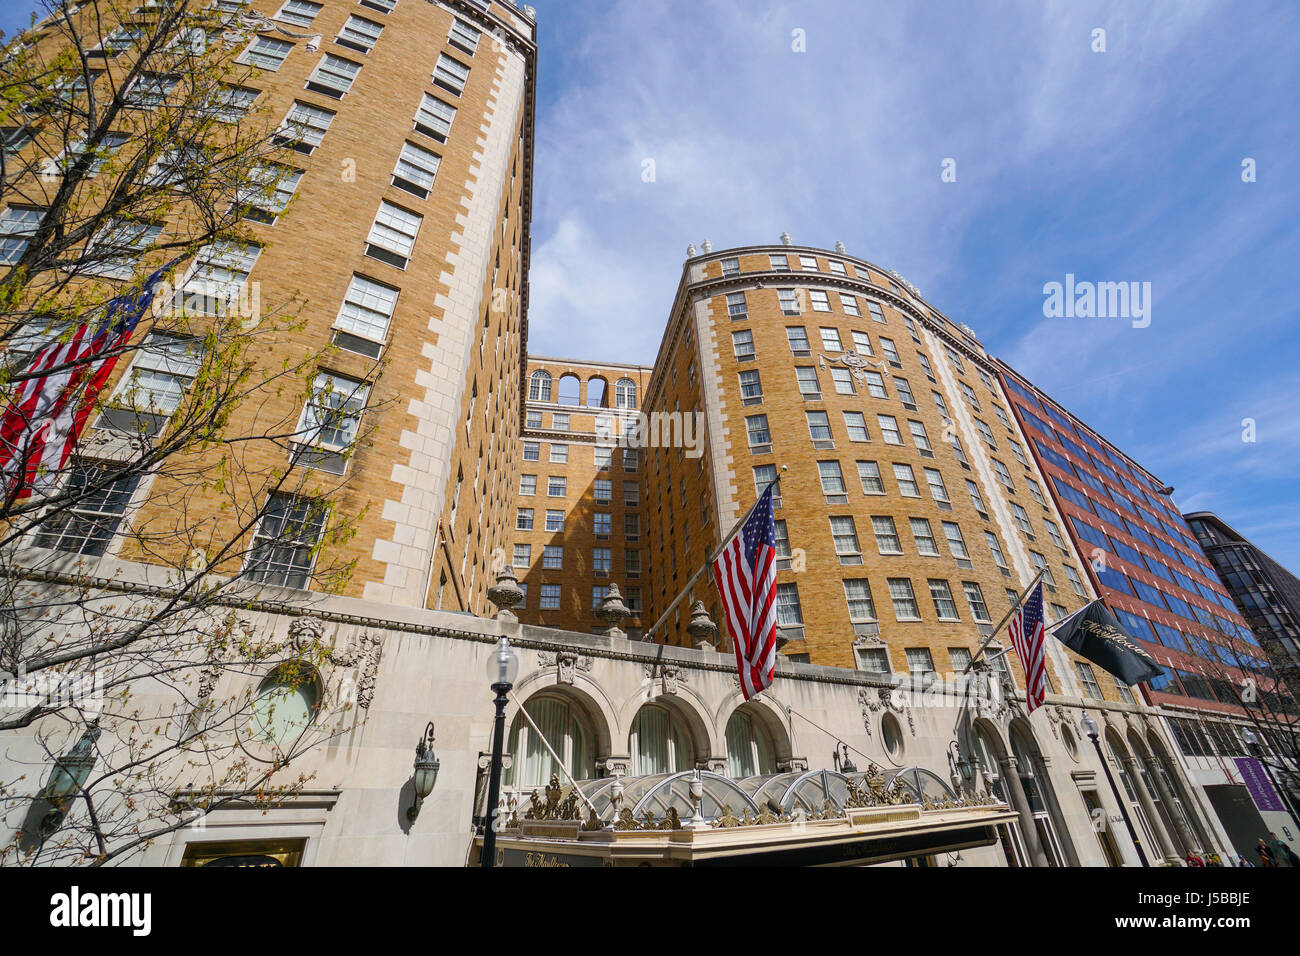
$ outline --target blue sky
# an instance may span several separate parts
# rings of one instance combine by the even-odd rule
[[[1292,2],[916,2],[852,0],[536,0],[541,44],[529,347],[536,353],[648,363],[653,360],[689,243],[712,239],[715,248],[775,241],[784,229],[799,243],[828,247],[843,239],[849,251],[902,273],[949,316],[974,328],[988,347],[1170,484],[1180,508],[1213,510],[1292,569],[1300,570],[1300,330],[1294,292],[1300,218],[1300,6]],[[1151,326],[1139,330],[1123,319],[1047,319],[1042,286],[1068,274],[1087,280],[1151,282]],[[1257,182],[1242,182],[1242,160],[1256,163]],[[941,182],[941,163],[956,162],[956,182]],[[1255,420],[1256,442],[1242,441],[1243,419]],[[18,11],[6,3],[0,25],[10,30]],[[1106,52],[1092,52],[1096,28],[1105,29]],[[642,181],[647,158],[655,161],[655,181]],[[795,31],[802,31],[806,52],[794,52]]]

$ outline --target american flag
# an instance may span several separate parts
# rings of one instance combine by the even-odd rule
[[[29,376],[18,381],[0,416],[0,483],[6,500],[27,499],[33,492],[46,495],[57,487],[61,470],[67,462],[99,394],[116,365],[119,350],[128,341],[141,317],[150,308],[159,279],[177,263],[179,258],[153,273],[138,290],[110,299],[93,329],[89,317],[81,323],[66,342],[55,340],[36,353],[22,374]]]
[[[763,491],[748,518],[722,549],[713,563],[713,571],[733,639],[742,693],[746,701],[773,683],[776,652],[776,570],[775,528],[771,498],[772,484]]]
[[[1011,639],[1019,657],[1026,677],[1027,706],[1029,714],[1044,703],[1046,692],[1045,644],[1042,586],[1039,581],[1012,618],[1008,628]]]

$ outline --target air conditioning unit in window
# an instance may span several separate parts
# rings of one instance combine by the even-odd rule
[[[819,450],[834,450],[835,445],[833,440],[814,440],[813,445],[814,449]]]

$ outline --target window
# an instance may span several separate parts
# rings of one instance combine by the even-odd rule
[[[1045,509],[1047,508],[1047,504],[1045,500],[1040,487],[1036,481],[1032,479],[1026,479],[1028,488],[1031,496],[1039,505]]]
[[[383,28],[381,24],[351,14],[336,38],[336,42],[343,46],[365,53],[369,53],[377,41]]]
[[[833,448],[833,438],[829,423],[828,414],[824,411],[807,411],[806,416],[811,437],[814,443],[814,447],[821,448]]]
[[[983,597],[980,585],[976,582],[963,582],[962,587],[974,621],[981,623],[989,623],[990,619],[987,606]]]
[[[904,406],[914,410],[916,409],[915,399],[910,389],[910,384],[906,379],[895,376],[894,381],[899,398],[903,402]]]
[[[925,677],[935,673],[932,656],[929,650],[925,648],[905,648],[905,653],[907,660],[910,674],[919,677]]]
[[[469,67],[443,54],[439,58],[432,77],[434,83],[457,96],[463,93],[469,74]]]
[[[804,255],[799,256],[800,269],[808,271],[820,271],[816,257]]]
[[[910,465],[895,462],[892,466],[895,479],[899,487],[900,494],[907,497],[920,497],[919,488],[916,482],[913,470]]]
[[[990,459],[995,474],[1008,490],[1014,491],[1015,487],[1010,474],[1004,463],[996,459]]]
[[[772,439],[768,426],[767,417],[763,415],[754,415],[746,418],[747,431],[750,450],[754,453],[765,453],[770,452]]]
[[[404,269],[409,261],[422,220],[421,216],[386,201],[381,201],[379,209],[367,239],[366,255]]]
[[[800,315],[801,311],[798,299],[798,292],[794,289],[778,289],[778,297],[780,306],[784,315]]]
[[[836,553],[842,565],[858,565],[862,563],[861,550],[856,533],[855,521],[849,516],[830,516],[831,531]]]
[[[869,371],[863,373],[867,382],[868,392],[873,398],[887,398],[887,392],[884,385],[884,380],[880,373]]]
[[[861,313],[855,296],[845,293],[839,293],[842,309],[848,316],[860,317]]]
[[[796,377],[799,390],[804,400],[817,400],[821,398],[821,391],[815,367],[796,367]]]
[[[978,487],[975,482],[969,479],[965,479],[967,488],[969,494],[973,505],[980,516],[987,519],[987,509],[981,495]]]
[[[911,582],[909,578],[890,578],[887,582],[895,616],[897,621],[911,621],[920,620],[919,609],[916,602]]]
[[[528,461],[538,461],[540,457],[540,444],[536,442],[524,442],[523,460]]]
[[[863,413],[850,411],[845,411],[843,415],[850,442],[870,442],[870,438]]]
[[[987,544],[997,566],[1005,570],[1009,567],[1001,550],[996,536],[991,532],[986,531],[985,534]]]
[[[1086,593],[1082,582],[1076,569],[1069,565],[1064,566],[1066,575],[1071,587],[1076,594],[1082,597],[1086,597]]]
[[[897,368],[902,368],[901,362],[894,343],[891,339],[881,337],[880,342],[883,353],[890,365]]]
[[[142,432],[156,436],[161,431],[171,413],[179,406],[202,363],[203,351],[200,341],[156,333],[150,335],[136,355],[128,372],[119,383],[107,407],[95,427],[110,427],[138,435]]]
[[[1049,537],[1056,546],[1065,552],[1066,547],[1060,533],[1059,527],[1053,522],[1047,519],[1043,519],[1048,531]]]
[[[68,147],[59,162],[60,168],[66,171],[72,168],[85,154],[93,152],[86,169],[86,176],[94,176],[102,171],[114,153],[130,139],[126,133],[107,132],[102,138],[99,146],[93,151],[88,150],[86,137],[81,137]]]
[[[893,445],[902,445],[903,443],[896,419],[892,416],[879,414],[877,418],[885,443]]]
[[[726,301],[728,313],[730,320],[735,321],[747,319],[747,304],[744,292],[736,292],[726,294]]]
[[[305,103],[295,101],[291,109],[281,124],[277,134],[278,139],[295,150],[309,154],[321,143],[336,114],[331,111]]]
[[[734,356],[740,361],[751,361],[755,356],[752,331],[748,330],[739,330],[732,333]]]
[[[912,533],[916,546],[918,554],[925,556],[940,556],[930,523],[926,518],[913,517],[909,519]]]
[[[552,430],[563,431],[568,431],[570,424],[570,416],[566,413],[553,413],[552,418]]]
[[[776,480],[777,476],[776,466],[772,464],[754,466],[753,472],[756,494],[761,494],[764,489]],[[774,508],[780,507],[782,502],[780,491],[780,485],[773,485],[771,500]]]
[[[1014,502],[1010,502],[1011,507],[1016,524],[1031,539],[1035,537],[1033,531],[1027,512],[1018,504]]]
[[[948,581],[941,579],[928,579],[928,586],[937,615],[940,620],[955,620],[959,619],[956,605],[953,599]]]
[[[885,494],[885,489],[881,477],[878,463],[874,461],[857,461],[857,467],[863,494]]]
[[[899,539],[893,518],[888,516],[873,516],[871,519],[879,553],[883,555],[902,554],[901,543]]]
[[[481,31],[470,24],[458,18],[454,18],[447,39],[449,44],[472,56],[476,53],[478,44],[481,37]]]
[[[723,277],[730,277],[740,274],[740,267],[738,258],[733,257],[721,260],[721,268]]]
[[[515,544],[513,548],[512,563],[512,567],[523,568],[528,568],[531,564],[531,545],[527,544]]]
[[[851,333],[854,345],[856,351],[864,355],[872,355],[873,353],[869,337],[867,333],[855,330]]]
[[[839,461],[818,461],[818,468],[823,494],[829,498],[835,498],[842,502],[847,501],[847,490],[843,479],[841,467]]]
[[[787,528],[785,520],[774,520],[774,544],[777,561],[776,566],[778,570],[789,570],[791,555]]]
[[[351,351],[376,357],[379,349],[374,346],[385,342],[399,290],[354,274],[333,327],[336,331],[335,344]]]
[[[959,525],[954,522],[944,522],[942,525],[949,548],[954,558],[960,562],[968,560],[969,557]]]
[[[626,473],[634,473],[638,471],[639,465],[639,449],[624,449],[623,454],[623,468]]]
[[[85,272],[107,278],[122,280],[129,280],[132,276],[139,258],[153,243],[161,232],[161,225],[111,218],[90,243],[85,254],[88,258],[82,268]]]
[[[37,228],[43,216],[42,210],[12,206],[5,209],[0,216],[0,264],[14,264],[20,260]]]
[[[271,224],[275,222],[277,215],[284,211],[295,193],[303,171],[273,164],[259,164],[249,168],[250,185],[239,192],[237,201],[245,205],[243,217]]]
[[[788,341],[792,352],[795,356],[810,355],[811,351],[810,345],[805,328],[800,326],[786,326],[786,332]]]
[[[356,437],[369,392],[369,385],[329,373],[317,373],[314,380],[312,393],[305,406],[296,431],[297,440],[315,446],[319,445],[332,450],[340,451],[350,447]]]
[[[935,501],[941,504],[949,504],[948,494],[940,472],[935,469],[925,468],[924,471],[929,489],[932,497]]]
[[[1086,696],[1095,699],[1104,699],[1094,671],[1089,663],[1081,661],[1076,661],[1075,666]]]
[[[611,568],[611,549],[607,548],[598,547],[592,549],[592,567],[595,574],[600,575],[609,575]]]
[[[813,310],[817,312],[831,312],[828,293],[820,290],[810,290],[809,295]],[[826,343],[826,336],[828,331],[833,335],[835,344],[831,347],[828,343],[826,347],[835,351],[840,351],[838,333],[834,330],[822,329],[823,342]]]
[[[530,508],[517,508],[516,527],[517,530],[532,530],[534,521],[534,509]]]
[[[777,620],[778,626],[801,625],[803,621],[797,585],[793,583],[778,583],[776,599]]]
[[[1031,549],[1029,553],[1036,571],[1043,571],[1043,581],[1050,589],[1054,589],[1055,585],[1054,579],[1043,555]]]
[[[563,510],[553,509],[547,509],[545,513],[545,520],[544,529],[548,532],[561,532],[564,528],[564,520],[565,514]]]
[[[843,583],[850,620],[854,622],[872,622],[876,620],[876,613],[869,583],[866,579],[845,579]]]
[[[555,570],[562,569],[563,565],[563,546],[559,545],[546,545],[543,549],[543,555],[542,568],[550,570]]]
[[[856,393],[853,381],[853,372],[849,369],[832,367],[830,370],[835,389],[838,394],[852,395]]]
[[[945,420],[951,420],[951,415],[942,396],[939,392],[932,390],[932,396],[937,408]]]
[[[301,27],[309,27],[322,8],[322,4],[303,0],[287,0],[274,17],[282,22]]]
[[[442,143],[446,142],[457,111],[454,107],[429,94],[425,93],[414,120],[414,129]]]
[[[991,449],[997,450],[997,444],[993,433],[989,425],[981,419],[976,418],[974,421],[979,432],[982,438]]]
[[[186,308],[191,311],[218,314],[233,307],[261,251],[261,247],[227,240],[219,240],[200,249],[193,265],[181,286]]]
[[[739,381],[742,400],[744,405],[761,404],[763,400],[763,394],[759,370],[744,370],[739,373]]]
[[[564,476],[548,476],[548,497],[565,497],[567,489],[567,478]]]
[[[982,411],[981,406],[973,389],[968,383],[959,380],[959,386],[965,400],[975,411]]]
[[[552,378],[549,372],[540,369],[533,372],[530,377],[529,396],[529,401],[551,402]]]
[[[533,474],[520,474],[519,495],[535,495],[537,487],[537,475]]]
[[[783,254],[773,254],[769,256],[769,266],[772,271],[790,271],[787,256]]]
[[[286,41],[264,36],[256,36],[235,61],[266,71],[277,71],[292,50],[294,45]]]
[[[635,578],[639,577],[640,569],[640,558],[641,554],[640,550],[634,549],[625,550],[624,565],[624,575],[630,578]]]
[[[32,543],[37,547],[90,556],[102,556],[119,527],[140,479],[139,474],[119,475],[113,467],[74,460],[68,471],[66,493],[73,498],[71,506],[48,517],[38,527]]]
[[[406,141],[403,146],[393,173],[392,184],[421,198],[427,198],[432,187],[441,161],[438,155]]]
[[[878,302],[868,299],[867,302],[869,312],[874,321],[884,324],[886,321],[881,306]]]
[[[277,493],[272,495],[263,512],[253,539],[247,572],[251,581],[297,589],[306,589],[310,584],[316,549],[324,534],[328,509],[321,501],[289,494]]]
[[[559,609],[561,605],[561,586],[557,584],[541,584],[540,591],[539,607],[542,609]]]

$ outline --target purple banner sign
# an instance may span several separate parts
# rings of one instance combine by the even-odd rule
[[[1285,807],[1267,775],[1265,769],[1259,760],[1253,757],[1236,757],[1234,761],[1252,798],[1258,809],[1265,811],[1285,812]]]

